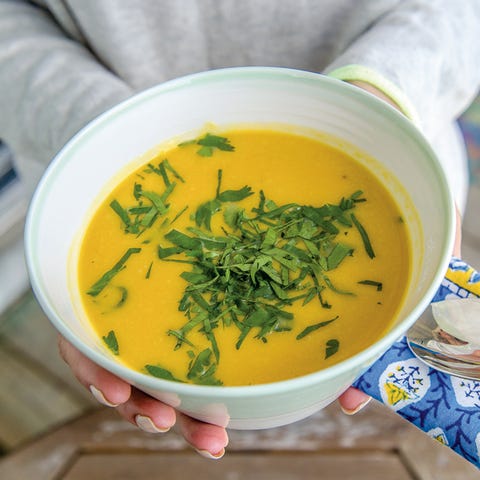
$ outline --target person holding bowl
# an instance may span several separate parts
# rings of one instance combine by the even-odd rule
[[[31,192],[49,162],[68,139],[89,121],[113,105],[150,86],[189,73],[229,66],[259,65],[284,66],[324,73],[362,88],[397,108],[421,129],[434,148],[447,173],[460,213],[465,206],[467,186],[466,158],[455,120],[473,99],[480,85],[480,72],[475,62],[480,56],[477,34],[480,26],[480,4],[474,0],[464,2],[407,0],[334,1],[246,0],[240,3],[233,0],[201,2],[196,0],[148,2],[136,0],[127,4],[114,0],[69,2],[45,1],[0,2],[0,105],[3,113],[0,119],[0,136],[14,151],[17,169]],[[164,432],[175,425],[188,442],[203,455],[210,458],[221,458],[229,441],[224,428],[199,422],[148,396],[96,365],[63,338],[59,337],[60,352],[78,379],[101,403],[115,408],[127,420],[150,432]],[[368,402],[369,396],[350,388],[338,400],[346,413],[355,413]],[[459,224],[455,254],[459,255]]]

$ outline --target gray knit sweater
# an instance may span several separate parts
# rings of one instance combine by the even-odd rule
[[[54,155],[69,138],[91,119],[109,107],[139,90],[180,75],[220,67],[244,65],[285,66],[324,72],[352,65],[366,67],[373,75],[370,81],[390,94],[389,88],[401,93],[401,99],[415,110],[421,128],[444,158],[446,152],[458,162],[452,133],[445,134],[456,117],[468,106],[480,84],[480,0],[119,0],[44,0],[40,1],[0,0],[0,136],[14,150],[20,171],[31,190]]]

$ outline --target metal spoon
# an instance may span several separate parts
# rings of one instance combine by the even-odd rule
[[[450,309],[445,309],[441,323],[442,327],[437,323],[440,319],[438,315],[436,320],[431,304],[408,331],[406,337],[410,348],[417,357],[434,369],[459,377],[476,380],[480,380],[480,317],[477,317],[480,305],[479,300],[462,299],[462,310],[455,313],[455,319],[451,318],[453,328],[448,332],[449,319],[447,315],[454,316]],[[472,342],[472,322],[465,318],[465,314],[474,315],[473,321],[478,319],[478,345]],[[443,302],[455,302],[455,300],[446,300]],[[462,333],[462,326],[465,332]]]

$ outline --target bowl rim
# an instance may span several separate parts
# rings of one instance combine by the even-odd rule
[[[156,391],[168,391],[189,396],[220,399],[257,397],[291,391],[310,386],[349,372],[357,372],[360,365],[363,372],[372,362],[372,358],[378,358],[397,340],[401,337],[427,307],[440,284],[447,269],[453,247],[455,214],[453,198],[444,172],[434,152],[420,130],[407,118],[393,107],[369,93],[355,86],[323,74],[289,68],[249,66],[245,67],[231,67],[195,73],[163,82],[138,93],[109,109],[88,123],[65,144],[47,167],[32,197],[26,218],[24,240],[26,262],[32,288],[37,300],[51,322],[59,332],[64,337],[86,356],[103,368],[137,386]],[[439,261],[431,283],[422,299],[402,321],[366,349],[330,367],[305,375],[275,382],[252,385],[230,386],[205,386],[175,382],[161,379],[136,371],[112,358],[102,354],[78,339],[57,314],[53,307],[43,294],[42,283],[37,273],[36,248],[35,234],[43,200],[48,194],[49,186],[61,172],[73,149],[114,117],[122,114],[153,97],[204,83],[236,80],[249,79],[282,81],[295,79],[299,84],[320,86],[354,99],[368,109],[374,110],[376,114],[383,116],[397,128],[408,134],[423,151],[437,177],[443,194],[446,234]]]

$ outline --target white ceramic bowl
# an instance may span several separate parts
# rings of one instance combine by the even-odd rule
[[[198,419],[232,428],[255,429],[286,424],[308,416],[337,398],[354,380],[404,333],[426,307],[440,283],[449,260],[454,237],[454,208],[446,180],[432,151],[417,129],[399,113],[371,95],[345,83],[317,74],[281,68],[248,67],[220,70],[197,74],[164,83],[137,95],[98,117],[73,138],[54,159],[40,182],[29,211],[26,228],[26,255],[33,289],[42,307],[58,331],[95,362],[153,396]],[[403,306],[392,329],[380,340],[355,356],[325,370],[290,380],[256,386],[214,387],[181,384],[158,379],[129,369],[114,360],[75,306],[75,294],[71,284],[70,254],[93,202],[104,190],[106,184],[136,158],[172,137],[201,130],[207,121],[220,127],[245,123],[263,124],[282,123],[325,132],[352,146],[350,152],[377,174],[395,196],[410,227],[413,243],[413,277]]]

